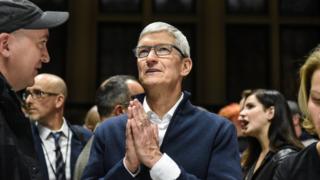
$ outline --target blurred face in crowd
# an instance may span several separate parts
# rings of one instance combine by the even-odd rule
[[[84,123],[84,127],[93,132],[95,128],[97,123],[100,122],[100,118],[99,114],[97,110],[97,106],[94,106],[87,112]]]
[[[25,101],[27,109],[27,113],[32,120],[38,121],[42,123],[48,122],[55,117],[56,113],[60,111],[58,110],[63,107],[64,100],[64,96],[52,85],[54,85],[49,78],[41,76],[37,76],[35,79],[35,83],[32,87],[28,87],[26,90]]]
[[[267,134],[271,123],[270,119],[273,118],[271,117],[269,108],[267,109],[260,103],[254,94],[249,96],[248,96],[246,100],[245,99],[243,107],[241,110],[239,119],[241,124],[241,128],[244,135],[247,136],[255,137],[257,138],[263,134]]]
[[[311,83],[310,93],[308,101],[308,110],[310,114],[311,118],[316,129],[316,131],[319,137],[320,137],[320,69],[319,69],[315,71],[312,76]]]
[[[192,66],[192,62],[190,58],[183,58],[181,53],[175,48],[171,46],[174,45],[175,39],[165,31],[160,32],[145,34],[139,41],[138,46],[140,52],[147,54],[147,56],[140,58],[138,56],[137,62],[139,74],[140,81],[146,88],[153,87],[159,85],[164,85],[165,87],[169,87],[173,89],[181,84],[183,77],[187,75],[190,71]],[[148,52],[148,48],[160,45],[164,45],[170,45],[167,47],[158,48],[156,53],[154,47]]]
[[[48,63],[50,58],[47,49],[46,44],[48,40],[49,34],[48,29],[34,30],[29,30],[21,29],[16,31],[9,34],[5,33],[0,34],[0,40],[2,44],[2,56],[6,59],[5,63],[6,69],[2,72],[12,87],[15,91],[20,90],[28,86],[32,86],[34,82],[34,78],[38,73],[39,69],[41,69],[43,63]]]

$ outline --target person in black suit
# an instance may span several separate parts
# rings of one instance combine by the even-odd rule
[[[43,63],[48,63],[50,59],[46,44],[49,38],[49,29],[60,25],[66,21],[69,16],[68,12],[47,11],[43,12],[39,7],[27,0],[0,0],[0,82],[0,179],[43,179],[39,170],[40,168],[35,152],[30,123],[21,110],[21,103],[20,99],[15,93],[29,86],[33,85],[35,76],[41,68]]]
[[[139,79],[146,93],[140,95],[130,102],[126,115],[118,116],[105,121],[96,129],[88,163],[81,179],[100,179],[98,178],[117,180],[141,179],[145,180],[152,179],[164,180],[179,179],[211,179],[240,180],[242,176],[235,127],[227,120],[215,114],[202,110],[190,102],[190,93],[182,90],[182,81],[190,72],[192,68],[192,63],[188,41],[181,31],[169,24],[162,22],[155,22],[146,26],[141,33],[137,45],[134,50],[139,74]]]
[[[25,102],[26,112],[29,117],[34,123],[32,127],[38,159],[40,160],[41,166],[45,179],[58,179],[59,174],[63,175],[64,179],[72,179],[75,163],[84,146],[89,139],[91,135],[90,131],[80,126],[73,126],[69,124],[63,116],[64,114],[64,106],[67,96],[67,88],[65,82],[58,76],[51,74],[40,74],[35,77],[35,84],[32,86],[27,88],[23,95]],[[59,137],[56,143],[55,134],[59,133]],[[63,168],[58,168],[60,167],[56,164],[60,162]],[[62,160],[57,153],[57,152],[62,154]]]

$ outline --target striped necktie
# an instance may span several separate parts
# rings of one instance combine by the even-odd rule
[[[55,147],[56,147],[55,151],[56,155],[56,168],[55,172],[56,178],[58,180],[66,180],[65,169],[65,161],[64,163],[63,158],[61,150],[59,143],[59,140],[62,134],[62,132],[58,132],[54,133],[52,132],[51,134],[54,139],[55,143]]]

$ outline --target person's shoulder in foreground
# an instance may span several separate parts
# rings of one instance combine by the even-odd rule
[[[47,51],[46,45],[49,35],[48,28],[55,27],[65,22],[70,15],[66,12],[59,12],[55,11],[49,12],[44,12],[34,4],[26,0],[0,0],[0,95],[0,179],[42,179],[38,162],[36,156],[32,137],[31,128],[29,120],[25,118],[22,111],[20,102],[15,92],[21,90],[34,83],[34,78],[40,68],[42,63],[49,63],[49,55]]]
[[[320,112],[320,105],[318,100],[320,92],[320,47],[319,45],[314,49],[313,49],[300,69],[300,84],[298,96],[299,107],[304,115],[302,126],[306,129],[305,130],[320,137],[320,120],[319,116]],[[320,141],[318,140],[317,142],[312,144],[308,146],[297,154],[281,164],[279,170],[276,172],[274,180],[310,180],[319,179],[320,175]]]
[[[320,158],[317,151],[316,147],[317,143],[313,143],[301,151],[301,152],[289,157],[282,163],[280,165],[276,172],[273,180],[310,180],[316,179],[320,177]],[[309,168],[312,167],[314,168]]]

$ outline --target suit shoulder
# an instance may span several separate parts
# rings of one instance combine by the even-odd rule
[[[118,133],[124,131],[125,131],[126,124],[127,120],[127,115],[119,115],[121,116],[117,116],[106,119],[102,122],[99,125],[95,130],[94,132],[95,136],[100,135],[104,136],[105,135],[111,133]]]
[[[79,125],[71,125],[71,129],[78,137],[83,138],[87,141],[92,135],[92,132]]]
[[[114,128],[114,126],[125,126],[126,124],[127,119],[127,115],[118,115],[120,116],[116,116],[105,119],[103,121],[98,127],[99,129],[110,128],[110,127]]]
[[[228,120],[227,119],[216,114],[211,112],[201,110],[199,111],[201,119],[205,120],[206,121],[210,121],[205,123],[210,123],[210,124],[212,123],[219,126],[232,126],[232,123]]]
[[[194,106],[190,108],[188,109],[190,110],[184,112],[183,114],[179,114],[179,119],[182,119],[182,122],[185,122],[193,126],[197,127],[197,129],[206,129],[206,131],[211,133],[215,135],[228,133],[233,134],[233,131],[235,131],[235,128],[233,124],[228,120],[214,113],[208,111],[202,110]]]

